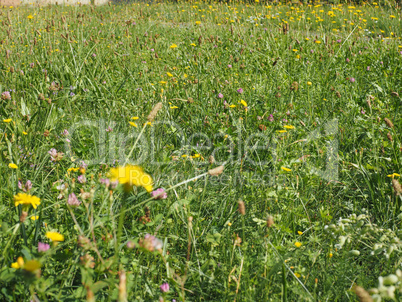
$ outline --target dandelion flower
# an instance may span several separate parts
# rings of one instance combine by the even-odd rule
[[[64,235],[61,234],[57,232],[47,232],[46,235],[46,237],[52,241],[57,242],[65,241],[64,240]]]
[[[17,165],[13,163],[9,163],[8,167],[12,169],[18,169],[18,166]]]
[[[25,206],[32,205],[32,206],[35,210],[39,204],[40,206],[40,198],[24,193],[18,193],[18,194],[14,196],[14,200],[16,208],[20,204]]]
[[[281,169],[284,171],[289,172],[293,170],[290,169],[282,166]]]
[[[23,267],[24,270],[30,272],[34,272],[41,268],[41,263],[39,261],[35,260],[28,260]]]
[[[128,166],[113,168],[109,171],[109,176],[112,182],[117,181],[124,186],[126,191],[130,191],[133,186],[140,186],[145,188],[150,193],[153,189],[153,181],[150,175],[144,172],[141,166],[126,165]]]
[[[298,248],[300,248],[302,245],[302,243],[300,242],[295,242],[295,246]]]
[[[177,45],[175,44],[173,44],[169,47],[172,49],[177,48]]]

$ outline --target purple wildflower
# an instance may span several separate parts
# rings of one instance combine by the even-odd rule
[[[81,175],[77,177],[77,181],[82,184],[85,183],[86,183],[86,179],[85,175]]]
[[[167,198],[167,194],[163,188],[160,188],[151,192],[151,196],[155,198],[153,199],[165,199]]]
[[[78,199],[76,195],[74,193],[70,193],[72,194],[69,194],[67,202],[69,206],[76,207],[78,207],[81,203]]]
[[[168,283],[163,283],[160,287],[161,292],[164,293],[168,292],[170,288]]]
[[[39,242],[38,243],[38,251],[39,253],[46,252],[48,249],[49,251],[50,245],[45,243]]]
[[[243,93],[243,89],[241,88],[240,88],[236,91],[241,94]]]
[[[221,93],[219,93],[218,96],[219,98],[223,98],[223,94]]]

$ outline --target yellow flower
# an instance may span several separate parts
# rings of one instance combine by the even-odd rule
[[[284,125],[283,127],[287,129],[294,129],[295,127],[291,125]]]
[[[40,206],[40,198],[24,193],[18,193],[18,194],[14,196],[14,200],[16,208],[20,204],[25,206],[32,205],[32,206],[35,210],[39,204]]]
[[[396,177],[400,177],[400,175],[396,173],[394,173],[392,174],[386,176],[392,178]]]
[[[195,43],[191,43],[190,46],[196,46],[196,44]]]
[[[27,135],[28,133],[24,131],[22,133],[23,135]]]
[[[299,278],[302,276],[298,273],[295,273],[295,275],[298,279]]]
[[[8,167],[12,169],[18,169],[18,166],[17,165],[13,163],[9,163]]]
[[[40,217],[38,216],[31,216],[31,220],[35,221],[36,220]]]
[[[140,118],[138,117],[133,117],[130,119],[137,120]]]
[[[150,175],[144,172],[141,166],[126,165],[128,166],[119,167],[110,169],[109,174],[111,181],[117,181],[121,184],[123,184],[126,191],[130,191],[133,186],[141,186],[145,188],[150,193],[153,189],[153,181]]]
[[[160,81],[159,83],[162,84],[166,84],[168,82],[164,81]]]
[[[8,119],[4,119],[3,122],[5,123],[9,123],[13,120],[10,118]]]
[[[12,263],[11,266],[13,268],[17,269],[21,268],[24,264],[24,261],[22,257],[18,257],[16,262]]]
[[[298,230],[298,234],[301,235],[304,233],[300,231],[299,232]]]
[[[284,130],[279,130],[276,132],[281,133],[286,133],[288,131]]]
[[[312,84],[312,82],[308,81],[307,84],[309,86],[313,85]]]
[[[172,49],[177,48],[177,45],[175,44],[173,44],[169,47]]]
[[[32,19],[35,18],[31,15],[28,15],[27,17],[28,19]]]
[[[170,77],[174,77],[172,76],[174,75],[169,72],[167,72],[167,75]]]
[[[28,260],[23,267],[23,269],[29,272],[34,272],[38,270],[41,266],[41,263],[39,261],[35,260]]]
[[[318,40],[315,41],[316,44],[320,44],[322,42]]]
[[[132,126],[137,128],[137,125],[133,122],[130,121],[129,124]]]
[[[229,222],[228,221],[227,225],[230,226],[233,224]]]
[[[332,258],[333,256],[333,254],[331,253],[329,253],[329,258]]]
[[[298,249],[299,248],[302,246],[302,243],[300,242],[296,242],[295,245]]]
[[[281,169],[287,172],[293,171],[290,169],[282,166]]]
[[[201,21],[196,21],[196,23],[195,21],[196,25],[200,25],[201,23]]]
[[[228,107],[233,108],[237,107],[235,106],[237,105],[231,105]]]
[[[46,235],[46,237],[52,241],[57,242],[65,241],[64,240],[64,235],[61,234],[57,232],[47,232]]]
[[[73,167],[68,169],[67,168],[67,172],[72,172],[70,171],[77,172],[80,168],[79,167],[75,168]]]
[[[246,102],[243,100],[241,100],[240,103],[245,107],[247,107],[247,102]]]
[[[179,107],[175,106],[171,106],[170,109],[177,109]]]
[[[395,18],[395,16],[394,15],[390,15],[390,18]]]

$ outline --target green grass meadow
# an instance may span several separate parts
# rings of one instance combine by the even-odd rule
[[[392,2],[330,3],[274,3],[256,2],[196,2],[111,4],[104,6],[28,6],[0,7],[0,301],[402,301],[402,190],[400,176],[402,172],[402,40],[401,7]]]

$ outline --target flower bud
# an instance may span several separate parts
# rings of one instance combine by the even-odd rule
[[[350,252],[349,250],[349,255],[354,256],[359,256],[360,255],[360,251],[356,250],[351,250]]]
[[[393,285],[394,284],[398,282],[398,277],[395,275],[394,274],[390,274],[390,275],[383,278],[383,284],[387,286]]]

